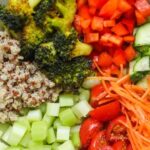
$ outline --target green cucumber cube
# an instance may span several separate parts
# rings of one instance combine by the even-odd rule
[[[72,142],[69,140],[59,146],[57,149],[58,150],[75,150],[75,147],[74,147]]]
[[[29,132],[27,132],[23,138],[20,143],[20,145],[24,147],[28,147],[30,143],[31,139],[31,133]]]
[[[44,103],[42,104],[38,107],[41,111],[43,115],[44,113],[45,115],[46,109],[46,103]]]
[[[71,141],[72,141],[74,146],[78,148],[82,147],[81,146],[80,138],[79,133],[80,132],[75,132],[71,134]]]
[[[11,133],[12,127],[13,126],[10,126],[3,135],[2,138],[3,141],[7,143],[8,143],[8,140]]]
[[[70,134],[70,127],[65,126],[61,126],[57,128],[57,130],[56,137],[57,141],[61,142],[64,141],[69,140]]]
[[[51,150],[51,146],[49,145],[37,145],[30,147],[30,149],[28,150]]]
[[[2,124],[1,122],[0,125],[0,131],[4,132],[2,133],[7,132],[5,131],[9,128],[10,124],[6,123]]]
[[[59,118],[61,122],[64,126],[73,126],[78,123],[78,119],[73,112],[72,109],[68,108],[68,109],[63,110],[65,111],[60,112],[59,117]]]
[[[1,141],[0,142],[0,150],[7,150],[8,146],[9,145],[7,145]]]
[[[56,140],[55,132],[53,128],[49,128],[47,134],[47,143],[50,144],[54,143]]]
[[[46,139],[47,133],[48,128],[46,123],[43,121],[36,121],[38,122],[33,122],[31,129],[31,136],[34,141],[44,141]]]
[[[90,91],[82,88],[80,88],[79,91],[79,98],[80,100],[84,100],[89,101],[90,97]]]
[[[8,150],[23,150],[19,147],[10,147],[8,148],[6,149]]]
[[[17,121],[17,123],[18,123],[26,127],[29,132],[30,130],[31,129],[29,119],[28,121],[27,117],[19,117]]]
[[[73,94],[69,94],[65,93],[67,94],[61,94],[59,97],[59,102],[61,107],[73,106],[74,104],[74,95]]]
[[[63,126],[61,123],[59,118],[58,118],[54,121],[53,128],[56,129],[61,126]]]
[[[39,121],[42,119],[42,113],[40,109],[36,109],[38,110],[32,110],[28,112],[27,117],[27,118],[30,122]]]
[[[60,143],[55,142],[55,144],[54,142],[51,146],[51,150],[57,150],[60,144]]]
[[[57,117],[59,115],[60,105],[59,103],[47,103],[47,106],[46,113],[48,116],[52,116]]]
[[[83,100],[78,103],[73,107],[72,108],[73,111],[78,118],[86,117],[88,114],[92,109],[92,108],[88,102]]]
[[[53,123],[55,119],[55,117],[51,116],[47,116],[49,115],[45,114],[42,120],[43,121],[47,124],[48,127],[52,126]]]

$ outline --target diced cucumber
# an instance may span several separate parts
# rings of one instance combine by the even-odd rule
[[[55,119],[55,117],[51,116],[47,116],[47,114],[45,114],[42,120],[43,121],[47,124],[48,127],[52,126],[53,123]]]
[[[71,134],[71,139],[73,144],[76,148],[80,148],[81,146],[80,138],[79,133],[80,132],[75,132]]]
[[[52,144],[51,149],[52,150],[58,150],[58,148],[60,144],[60,143],[55,142],[55,143]]]
[[[145,76],[144,78],[137,83],[137,85],[143,88],[144,89],[148,89],[149,87],[147,77],[149,76]]]
[[[49,116],[55,116],[53,117],[57,116],[56,117],[59,115],[60,105],[59,103],[47,103],[46,115],[47,114]]]
[[[42,104],[38,107],[41,111],[43,115],[45,114],[46,110],[46,105],[48,104],[44,103]]]
[[[46,139],[47,133],[48,128],[46,123],[43,121],[36,121],[38,122],[33,122],[31,129],[31,136],[34,141],[44,141]]]
[[[66,94],[61,94],[59,97],[59,102],[61,107],[73,106],[74,104],[74,95],[72,94],[64,93]]]
[[[37,145],[30,147],[29,150],[51,150],[51,146],[49,145]]]
[[[92,108],[88,102],[86,101],[82,101],[84,100],[81,101],[75,105],[72,109],[74,113],[75,113],[78,118],[85,117],[89,114],[88,113],[92,110]]]
[[[30,150],[30,146],[31,148],[35,146],[39,146],[44,144],[43,141],[35,142],[37,141],[30,140],[29,146],[28,146]]]
[[[42,119],[42,113],[40,109],[36,109],[38,110],[32,110],[28,112],[27,117],[27,118],[30,122],[39,121]]]
[[[10,126],[3,135],[2,138],[3,141],[7,143],[8,143],[8,140],[11,133],[12,127],[13,126]]]
[[[64,111],[60,112],[59,116],[61,123],[65,126],[72,126],[78,123],[78,119],[73,112],[71,108],[67,108],[69,109],[65,109]]]
[[[79,98],[80,100],[84,100],[89,101],[90,97],[90,91],[82,88],[80,88],[79,91]]]
[[[16,122],[17,123],[14,123],[11,130],[10,131],[9,138],[8,136],[8,141],[7,142],[12,146],[17,146],[20,142],[24,136],[27,130],[27,127],[24,126]]]
[[[28,117],[19,117],[17,121],[18,123],[26,127],[29,132],[30,130],[31,126],[30,128],[30,123],[28,119],[26,118]]]
[[[0,150],[7,150],[8,146],[9,145],[7,145],[1,141],[0,142]]]
[[[82,126],[78,125],[71,128],[71,134],[74,133],[79,132],[81,127]]]
[[[145,24],[139,27],[136,32],[135,41],[134,45],[137,46],[150,45],[150,23],[146,23],[148,24]]]
[[[58,118],[54,121],[53,128],[56,129],[61,126],[62,126],[62,125],[59,118]]]
[[[55,132],[53,128],[49,128],[47,134],[47,143],[50,144],[54,143],[56,140]]]
[[[91,79],[87,78],[84,80],[82,87],[83,85],[83,88],[88,89],[90,89],[97,85],[101,83],[101,81],[99,79],[95,78]]]
[[[75,149],[72,142],[69,140],[59,146],[57,149],[58,150],[75,150]]]
[[[29,132],[27,132],[23,138],[20,143],[20,145],[24,147],[28,147],[30,143],[31,139],[31,133]]]
[[[137,59],[134,60],[129,63],[129,73],[130,75],[134,74],[134,67],[137,61]]]
[[[8,150],[22,150],[21,147],[10,147],[8,148],[6,149]]]
[[[134,67],[134,72],[139,72],[150,71],[150,57],[148,56],[144,56],[146,57],[143,57],[139,60],[137,61]]]
[[[2,124],[1,122],[0,124],[0,131],[4,132],[9,128],[10,124],[6,123]]]
[[[70,127],[65,126],[61,126],[57,128],[56,139],[58,142],[62,142],[63,141],[69,140],[70,134]]]

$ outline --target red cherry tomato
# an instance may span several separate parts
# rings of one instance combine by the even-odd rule
[[[110,122],[107,128],[106,132],[106,136],[108,141],[116,141],[114,142],[121,140],[126,140],[127,138],[127,134],[126,129],[120,122],[120,121],[125,122],[126,122],[126,118],[123,114],[122,116],[120,116]]]
[[[115,101],[108,103],[98,107],[91,111],[90,114],[91,117],[98,120],[99,121],[106,122],[104,121],[109,121],[115,118],[119,115],[121,111],[120,104],[118,101]]]
[[[90,118],[86,119],[82,124],[80,130],[80,136],[81,142],[83,147],[87,147],[90,143],[92,138],[97,134],[102,127],[102,124],[98,121],[94,119]]]
[[[127,150],[133,150],[131,145],[130,143],[127,147]]]
[[[116,150],[126,150],[127,149],[126,144],[125,142],[120,140],[120,141],[115,142],[113,145],[113,149]]]
[[[110,146],[109,146],[107,141],[106,138],[106,131],[104,130],[102,131],[101,131],[98,133],[96,135],[92,140],[90,146],[88,150],[110,150]]]

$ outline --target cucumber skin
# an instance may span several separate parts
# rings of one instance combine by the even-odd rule
[[[150,45],[144,45],[146,46],[140,46],[134,48],[143,56],[150,56]]]

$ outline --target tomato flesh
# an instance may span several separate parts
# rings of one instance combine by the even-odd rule
[[[99,131],[102,127],[102,124],[98,121],[94,119],[90,118],[86,119],[82,124],[80,130],[80,136],[81,142],[83,147],[88,147],[89,143],[90,145],[91,140]]]

